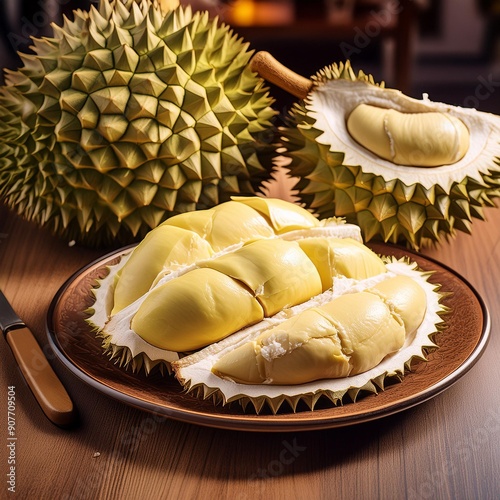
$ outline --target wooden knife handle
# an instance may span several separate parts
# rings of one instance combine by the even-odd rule
[[[61,382],[53,370],[35,338],[32,333],[27,327],[9,330],[6,334],[6,339],[9,344],[24,377],[42,409],[48,418],[56,425],[66,427],[76,423],[76,412],[72,401]]]

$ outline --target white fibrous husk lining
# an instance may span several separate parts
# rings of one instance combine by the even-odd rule
[[[95,298],[94,303],[88,312],[90,316],[87,321],[102,340],[103,349],[115,363],[124,368],[131,368],[134,372],[144,369],[147,374],[154,368],[158,368],[163,372],[171,373],[171,363],[179,358],[184,354],[166,350],[154,346],[144,340],[130,328],[131,320],[142,303],[147,297],[147,293],[112,317],[110,315],[113,305],[114,286],[116,275],[125,264],[133,250],[133,248],[122,254],[118,263],[109,267],[106,277],[98,281],[92,292]],[[345,223],[344,219],[334,217],[321,221],[321,226],[305,229],[300,229],[291,231],[275,237],[290,240],[298,240],[304,238],[321,237],[351,238],[362,243],[360,228],[355,225]],[[166,274],[152,285],[157,286],[188,272],[198,266],[194,264],[178,268]],[[231,246],[214,255],[212,259],[241,247],[242,243]]]
[[[386,183],[398,178],[408,186],[418,183],[428,190],[436,184],[448,193],[454,183],[459,183],[468,177],[482,184],[482,176],[487,175],[491,169],[499,169],[500,147],[498,140],[500,136],[500,117],[492,114],[431,101],[425,97],[419,100],[406,96],[398,90],[382,88],[362,81],[354,82],[340,79],[328,81],[316,88],[307,98],[305,104],[310,116],[315,119],[314,128],[323,133],[316,138],[318,143],[328,146],[332,152],[341,152],[345,154],[343,165],[361,165],[364,172],[382,176]],[[470,135],[470,146],[465,156],[459,161],[453,164],[430,168],[415,167],[396,164],[383,159],[360,146],[349,134],[346,124],[348,116],[361,103],[388,108],[407,113],[442,112],[458,118],[468,127]]]
[[[354,402],[361,392],[376,393],[380,390],[384,390],[384,382],[389,377],[401,381],[414,359],[425,360],[426,351],[437,347],[431,338],[441,328],[443,321],[441,317],[448,309],[440,303],[442,295],[439,291],[439,286],[428,282],[429,273],[419,270],[417,264],[404,259],[386,258],[386,265],[388,272],[366,280],[358,281],[340,277],[335,279],[331,289],[303,304],[282,311],[273,317],[240,331],[221,341],[172,363],[175,375],[188,392],[192,392],[197,396],[205,399],[212,398],[215,403],[224,405],[238,400],[245,409],[250,403],[258,414],[267,405],[275,414],[284,402],[288,403],[292,410],[296,411],[298,403],[303,400],[312,411],[321,396],[327,397],[334,405],[342,404],[346,394]],[[371,287],[383,280],[396,275],[405,275],[411,277],[424,289],[427,299],[427,307],[424,319],[416,332],[409,336],[399,351],[386,357],[380,364],[368,371],[351,377],[321,380],[299,385],[290,385],[242,384],[221,378],[211,372],[212,367],[218,359],[226,353],[255,338],[265,331],[308,308],[318,306],[346,293],[356,293]]]

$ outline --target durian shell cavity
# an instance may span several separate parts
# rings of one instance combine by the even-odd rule
[[[156,228],[134,249],[128,250],[93,291],[96,298],[89,322],[103,339],[103,347],[119,364],[149,371],[156,366],[173,370],[182,385],[188,390],[202,388],[203,394],[215,394],[224,401],[250,399],[258,408],[267,400],[275,410],[285,398],[294,405],[313,390],[316,399],[325,393],[334,403],[353,387],[370,389],[373,369],[380,388],[387,374],[402,374],[411,357],[422,356],[424,346],[433,346],[429,338],[439,322],[439,297],[424,275],[407,262],[391,262],[378,256],[361,242],[359,228],[338,219],[320,221],[297,205],[274,199],[240,197],[211,209],[182,214]],[[396,356],[396,363],[385,363],[389,356]]]
[[[331,151],[341,151],[344,155],[343,164],[348,165],[361,165],[365,172],[381,175],[387,183],[399,178],[408,186],[418,183],[428,189],[437,184],[445,191],[449,191],[454,182],[459,182],[468,177],[481,182],[481,174],[487,173],[493,159],[500,155],[500,143],[493,138],[500,136],[500,119],[485,113],[478,115],[476,110],[456,107],[423,99],[419,100],[411,98],[396,90],[384,88],[362,81],[351,81],[339,79],[327,81],[317,86],[307,99],[306,108],[315,122],[314,127],[320,132],[317,138],[318,143],[327,145]],[[390,159],[396,156],[390,145],[379,146],[388,158],[384,158],[364,147],[360,148],[357,140],[350,135],[348,128],[349,118],[353,112],[363,115],[355,125],[351,116],[351,128],[358,129],[357,135],[364,142],[376,142],[368,137],[374,132],[386,137],[381,142],[388,140],[383,119],[387,118],[385,110],[390,110],[396,118],[395,124],[389,126],[389,133],[399,133],[402,137],[398,142],[410,141],[410,146],[403,146],[403,150],[395,159],[406,160],[400,163]],[[416,129],[420,137],[434,133],[439,136],[443,127],[442,122],[447,116],[453,124],[450,152],[441,152],[439,156],[447,162],[440,163],[425,158],[428,154],[424,146],[412,148],[412,141],[418,142],[412,135]],[[418,130],[428,119],[429,131]],[[438,168],[419,168],[429,162]],[[403,126],[411,123],[411,118],[416,122],[406,130]],[[435,146],[443,147],[440,140]],[[376,145],[371,145],[371,149],[377,149]],[[368,114],[364,115],[363,110],[368,110]],[[364,108],[359,105],[371,106]]]
[[[384,388],[384,382],[389,376],[401,379],[414,358],[425,359],[425,351],[436,346],[430,338],[439,329],[445,309],[441,304],[437,287],[428,281],[428,275],[420,271],[416,265],[403,260],[391,259],[386,263],[387,273],[365,280],[355,281],[338,278],[331,290],[274,318],[249,327],[221,341],[176,361],[172,365],[176,376],[185,388],[204,398],[210,397],[223,404],[238,401],[245,407],[250,404],[258,413],[267,404],[275,413],[286,401],[294,411],[301,400],[313,409],[322,396],[340,405],[346,395],[355,401],[361,391],[376,393]]]
[[[285,167],[296,182],[293,188],[302,203],[321,217],[345,217],[347,221],[360,227],[365,241],[376,239],[410,246],[416,249],[440,241],[443,237],[454,236],[458,230],[471,233],[473,218],[484,219],[484,207],[496,205],[492,199],[500,195],[500,117],[493,114],[431,101],[426,94],[422,99],[415,99],[376,83],[371,75],[354,71],[348,61],[323,68],[311,77],[312,89],[293,105],[285,125],[280,129],[284,147],[283,155],[291,161]]]

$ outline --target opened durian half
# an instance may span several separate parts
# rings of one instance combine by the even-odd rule
[[[252,54],[247,44],[227,27],[204,13],[181,7],[165,12],[155,0],[100,0],[98,9],[92,6],[89,11],[75,10],[72,21],[65,18],[63,26],[53,26],[53,37],[33,40],[33,54],[20,54],[24,66],[16,71],[6,70],[6,84],[0,91],[0,160],[0,199],[24,217],[48,228],[67,239],[98,246],[122,244],[140,239],[170,215],[214,206],[236,194],[254,195],[262,181],[270,177],[275,147],[268,135],[275,112],[263,80],[250,70],[248,62]],[[164,0],[163,5],[177,3]]]
[[[255,197],[239,197],[211,209],[182,214],[168,220],[150,233],[138,246],[126,253],[94,290],[95,300],[89,322],[102,338],[105,351],[121,366],[150,371],[156,366],[174,373],[185,389],[226,402],[239,400],[245,404],[251,400],[258,412],[266,401],[275,412],[286,399],[294,409],[299,400],[306,399],[311,407],[323,393],[336,403],[348,392],[374,387],[372,381],[381,388],[386,375],[402,374],[413,357],[422,357],[424,348],[434,346],[429,337],[439,326],[442,309],[436,287],[412,263],[383,260],[362,243],[359,228],[340,219],[319,220],[297,205],[280,200]],[[343,388],[329,389],[330,383]]]
[[[348,62],[325,67],[310,79],[303,78],[282,66],[269,53],[258,53],[252,60],[253,68],[263,76],[300,98],[290,111],[286,125],[281,130],[285,154],[292,161],[286,168],[298,180],[294,188],[302,202],[321,217],[340,216],[360,226],[365,240],[380,239],[387,242],[403,243],[415,248],[436,242],[459,231],[470,232],[473,218],[484,219],[483,207],[494,206],[493,198],[500,196],[500,116],[430,101],[426,96],[421,100],[411,98],[394,89],[386,88],[361,71],[357,75]]]

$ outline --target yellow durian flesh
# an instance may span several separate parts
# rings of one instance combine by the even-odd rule
[[[386,272],[386,269],[382,260],[371,250],[361,243],[351,238],[308,238],[298,241],[298,242],[303,251],[307,254],[318,270],[322,279],[323,290],[329,289],[333,284],[334,277],[339,275],[358,280],[365,279]]]
[[[138,335],[151,344],[164,349],[176,351],[190,351],[221,339],[242,328],[275,314],[288,306],[301,303],[322,292],[321,281],[316,268],[296,243],[277,239],[267,240],[263,239],[250,243],[235,251],[201,263],[199,267],[154,288],[141,304],[132,321],[132,328]]]
[[[220,377],[244,384],[273,384],[284,385],[301,384],[321,379],[346,377],[362,373],[378,365],[387,355],[397,351],[403,346],[406,336],[412,334],[422,321],[426,311],[425,291],[409,277],[396,277],[387,279],[367,291],[345,294],[321,306],[307,310],[275,327],[267,330],[255,339],[238,347],[222,356],[212,367],[212,372]],[[398,302],[397,299],[401,294],[404,298]]]
[[[338,325],[338,332],[344,352],[348,356],[351,367],[350,376],[364,372],[377,365],[386,355],[396,351],[403,346],[405,338],[405,329],[401,318],[391,313],[389,306],[377,296],[366,291],[353,294],[347,294],[322,307],[323,311],[330,316],[331,320]]]
[[[114,315],[143,295],[165,274],[182,266],[187,266],[209,258],[216,252],[224,251],[235,245],[256,239],[276,237],[277,232],[286,232],[318,226],[319,222],[309,212],[292,203],[279,200],[259,198],[257,202],[251,197],[242,197],[234,201],[226,202],[207,210],[202,210],[185,213],[172,217],[149,233],[134,250],[129,259],[116,276],[113,308],[110,314]]]
[[[160,226],[149,233],[145,238],[134,250],[130,257],[117,275],[114,294],[114,303],[111,315],[115,314],[136,300],[148,291],[158,275],[166,268],[171,269],[184,265],[188,265],[199,260],[211,258],[213,251],[207,241],[194,232],[173,226]]]
[[[426,310],[426,296],[424,290],[413,280],[406,276],[397,276],[389,280],[383,281],[376,285],[371,290],[372,293],[378,293],[391,307],[401,318],[405,324],[405,328],[408,333],[414,332],[418,327],[422,321],[422,317]]]
[[[212,372],[220,377],[227,378],[239,383],[250,384],[298,384],[321,378],[336,378],[348,376],[350,370],[348,359],[342,352],[337,330],[328,318],[323,315],[319,309],[309,309],[273,328],[253,341],[246,343],[225,355],[214,364]]]
[[[253,295],[239,282],[213,269],[199,268],[154,288],[141,305],[132,320],[131,327],[139,336],[152,345],[169,351],[180,352],[193,350],[217,341],[248,325],[262,320],[264,316],[263,309]]]
[[[316,268],[297,243],[278,239],[258,240],[247,244],[238,250],[200,264],[202,266],[217,270],[237,280],[247,286],[259,301],[263,308],[266,316],[270,316],[291,305],[301,303],[322,292],[321,280]]]
[[[444,112],[432,112],[408,113],[363,103],[354,108],[347,120],[347,128],[352,137],[361,145],[373,153],[384,159],[397,164],[421,167],[436,167],[455,163],[463,158],[468,151],[470,140],[469,130],[461,119]]]
[[[274,231],[267,220],[257,211],[241,203],[233,202],[227,202],[208,210],[196,211],[175,215],[161,225],[176,226],[196,233],[210,244],[215,253],[235,244],[259,238],[269,238],[275,235]]]
[[[319,226],[318,220],[309,212],[297,205],[291,204],[283,200],[257,197],[233,197],[232,199],[248,206],[256,210],[267,217],[275,230],[276,234],[280,234],[297,229],[307,229]]]

